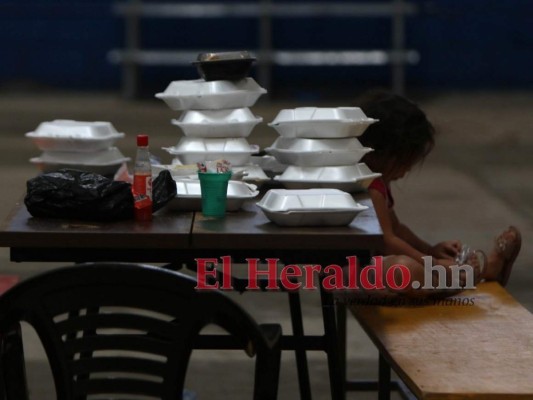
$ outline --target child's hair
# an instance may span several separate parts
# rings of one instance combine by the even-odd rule
[[[386,174],[396,170],[412,167],[419,162],[423,161],[432,149],[434,145],[434,127],[428,120],[425,114],[416,104],[401,96],[384,91],[374,91],[366,93],[359,101],[358,105],[368,117],[380,120],[369,126],[359,138],[364,147],[372,147],[374,151],[366,154],[362,161],[375,171]]]

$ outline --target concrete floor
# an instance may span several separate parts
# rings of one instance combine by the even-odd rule
[[[506,226],[513,224],[522,230],[524,243],[507,289],[531,311],[533,307],[533,275],[530,271],[533,248],[529,243],[533,230],[533,186],[530,179],[533,174],[533,134],[533,92],[492,92],[460,93],[450,92],[414,97],[427,112],[439,131],[436,148],[421,167],[393,187],[399,217],[430,242],[456,238],[475,247],[490,250],[493,238]],[[41,92],[35,95],[0,93],[1,174],[0,183],[4,189],[0,201],[0,218],[4,219],[13,205],[24,193],[26,180],[37,173],[36,168],[28,163],[28,159],[40,153],[24,135],[35,128],[40,122],[54,119],[109,120],[128,136],[116,144],[127,155],[133,157],[136,133],[148,133],[151,137],[151,148],[166,164],[171,158],[159,148],[177,144],[180,133],[169,121],[178,115],[157,100],[125,101],[112,94],[91,93]],[[187,384],[202,399],[250,399],[249,392],[241,390],[241,384],[251,384],[252,360],[237,352],[204,352],[194,355]],[[378,353],[358,325],[349,317],[348,333],[348,376],[359,379],[376,377]],[[261,322],[280,322],[286,332],[290,331],[286,297],[281,294],[249,294],[234,297]],[[264,148],[272,143],[278,134],[265,124],[271,121],[280,109],[301,106],[330,106],[353,105],[350,100],[341,99],[325,103],[259,102],[253,109],[254,113],[264,118],[264,123],[256,128],[248,140]],[[31,331],[26,330],[28,367],[33,399],[45,400],[54,398],[52,385],[42,352]],[[328,399],[327,366],[324,354],[310,353],[309,357],[314,399]],[[280,399],[296,399],[298,393],[293,355],[284,353],[281,377]],[[0,273],[15,273],[24,278],[56,265],[31,263],[23,264],[10,263],[7,249],[0,249]],[[306,291],[303,295],[306,332],[320,334],[321,324],[318,294]],[[368,399],[377,398],[374,393],[362,395],[350,394],[348,398]]]

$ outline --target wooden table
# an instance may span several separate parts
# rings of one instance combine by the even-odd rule
[[[106,261],[163,262],[175,261],[181,254],[180,250],[189,248],[192,224],[194,217],[193,212],[181,213],[159,212],[153,223],[144,224],[133,221],[103,222],[95,222],[40,218],[33,218],[28,212],[24,204],[19,202],[4,222],[0,234],[0,247],[9,247],[11,260],[17,262],[40,261],[75,262]]]
[[[228,214],[225,218],[221,219],[204,217],[200,212],[195,215],[192,228],[191,249],[202,251],[208,250],[220,255],[226,252],[244,259],[246,257],[271,257],[281,258],[284,262],[307,263],[346,263],[346,257],[366,251],[373,251],[379,249],[383,246],[383,241],[381,229],[373,208],[358,215],[349,226],[337,227],[281,227],[269,221],[254,202],[246,202],[240,211]],[[370,206],[371,202],[367,195],[359,195],[355,199],[362,204]]]
[[[285,263],[311,263],[325,266],[333,263],[344,265],[348,256],[359,256],[368,257],[371,252],[381,249],[383,245],[382,233],[373,208],[359,214],[349,226],[339,227],[282,227],[270,222],[256,204],[255,200],[247,202],[238,212],[228,212],[224,219],[207,218],[198,212],[181,212],[162,210],[154,215],[153,221],[149,223],[137,223],[133,221],[109,222],[90,222],[36,218],[31,217],[23,204],[18,204],[5,222],[0,232],[0,247],[9,247],[11,260],[18,262],[36,261],[59,262],[121,261],[142,262],[157,262],[177,265],[194,263],[195,258],[218,257],[229,255],[237,262],[249,258],[278,258]],[[304,336],[298,293],[289,292],[294,335],[285,335],[282,341],[282,349],[296,350],[302,398],[311,398],[305,350],[322,350],[327,352],[332,398],[339,399],[344,397],[344,368],[337,351],[345,349],[339,344],[335,306],[332,293],[321,290],[322,306],[325,332],[323,336]],[[357,195],[356,200],[368,206],[371,202],[367,194]]]
[[[383,246],[382,233],[373,208],[359,214],[349,226],[339,227],[281,227],[269,221],[256,204],[256,200],[246,202],[240,211],[228,212],[223,219],[206,217],[199,212],[182,212],[162,210],[155,214],[152,223],[138,223],[134,221],[104,222],[94,222],[39,218],[33,218],[22,203],[17,204],[4,223],[0,232],[0,247],[9,247],[11,260],[16,262],[37,261],[58,261],[62,262],[101,261],[174,262],[178,259],[191,259],[212,254],[218,256],[229,254],[235,257],[290,257],[298,262],[317,262],[317,257],[331,263],[345,261],[345,257],[364,251],[375,251]],[[370,200],[367,195],[358,195],[355,200],[370,206]]]

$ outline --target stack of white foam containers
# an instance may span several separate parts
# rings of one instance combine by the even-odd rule
[[[200,210],[201,189],[197,177],[197,163],[223,159],[231,162],[233,175],[228,185],[227,196],[227,211],[237,211],[245,201],[258,195],[257,187],[247,183],[260,183],[269,179],[259,166],[250,164],[251,155],[259,151],[258,147],[250,145],[247,139],[255,126],[263,119],[254,115],[250,109],[266,90],[258,85],[252,77],[242,77],[242,79],[222,80],[207,80],[203,79],[175,81],[171,82],[164,92],[156,94],[156,97],[164,101],[171,109],[182,112],[178,119],[173,119],[172,123],[180,128],[184,135],[175,146],[162,148],[174,157],[171,165],[153,166],[154,172],[161,168],[169,170],[177,183],[179,195],[170,208],[178,210]]]
[[[118,133],[110,122],[98,121],[52,120],[40,123],[36,130],[25,134],[42,152],[40,156],[31,158],[30,162],[36,165],[44,172],[49,172],[64,168],[77,169],[111,176],[119,169],[121,165],[129,161],[114,144],[116,140],[124,137],[124,133]]]
[[[235,176],[240,176],[242,180],[249,183],[260,184],[269,179],[260,166],[251,163],[251,155],[259,151],[258,146],[250,145],[247,139],[256,125],[262,122],[262,118],[254,115],[250,109],[266,90],[258,85],[253,78],[249,77],[234,81],[226,80],[206,81],[202,79],[177,81],[171,82],[165,91],[155,96],[163,100],[171,109],[183,112],[178,119],[173,119],[172,123],[180,128],[184,135],[175,146],[163,148],[173,156],[172,164],[156,167],[155,170],[161,167],[169,170],[176,180],[185,175],[189,177],[196,174],[196,163],[215,160],[224,159],[230,162]]]
[[[276,129],[280,136],[266,151],[287,167],[283,173],[273,178],[289,189],[328,188],[339,189],[348,192],[354,192],[366,189],[367,185],[380,174],[372,172],[365,164],[360,162],[361,158],[373,149],[363,147],[357,138],[361,135],[368,126],[377,121],[367,117],[360,108],[352,107],[323,108],[313,107],[303,107],[299,108],[281,110],[273,121],[268,125]]]
[[[250,161],[251,154],[259,150],[249,144],[247,138],[257,124],[263,119],[254,115],[249,108],[254,105],[257,100],[266,90],[261,88],[251,77],[236,81],[219,80],[215,81],[195,80],[175,81],[170,83],[165,92],[157,94],[156,97],[164,100],[171,109],[183,112],[178,119],[173,119],[172,123],[180,128],[184,135],[175,146],[163,148],[170,154],[174,156],[174,164],[188,165],[211,160],[226,159],[235,167],[247,165]]]

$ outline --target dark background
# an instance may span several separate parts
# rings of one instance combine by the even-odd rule
[[[416,49],[421,57],[419,64],[407,68],[407,88],[432,90],[529,89],[533,88],[533,0],[414,0],[420,7],[421,13],[407,19],[407,48]],[[107,61],[107,53],[124,45],[124,20],[112,14],[112,0],[0,0],[0,91],[40,87],[49,88],[93,90],[118,90],[120,86],[120,67]],[[328,18],[300,19],[280,18],[273,21],[273,42],[276,49],[369,49],[390,47],[390,20],[382,18]],[[228,48],[253,50],[257,47],[258,27],[256,19],[197,20],[175,19],[143,19],[143,48],[176,49],[203,49],[209,52]],[[274,93],[290,88],[294,94],[331,89],[339,92],[379,85],[386,86],[390,83],[390,66],[366,67],[275,67],[273,73]],[[192,67],[142,67],[141,78],[143,92],[152,93],[164,89],[170,80],[197,78],[196,70]]]

